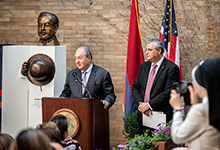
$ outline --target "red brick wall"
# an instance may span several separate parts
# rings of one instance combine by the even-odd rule
[[[117,96],[117,101],[110,110],[110,145],[114,146],[125,140],[122,135],[123,123],[123,114],[122,110],[123,92],[126,64],[127,44],[128,36],[131,0],[42,0],[0,0],[0,44],[32,45],[36,45],[38,40],[37,29],[37,18],[41,11],[48,11],[56,14],[60,21],[60,26],[57,35],[60,43],[67,46],[67,72],[75,67],[74,52],[77,47],[82,46],[86,46],[90,47],[94,56],[94,63],[108,70],[111,74],[115,88],[115,92]],[[185,0],[183,1],[175,1],[176,20],[178,29],[181,60],[183,75],[183,80],[191,80],[190,74],[193,67],[199,62],[209,56],[220,56],[220,41],[220,0],[211,0],[207,1],[201,0]],[[145,49],[145,44],[148,39],[152,38],[159,37],[163,14],[164,1],[152,0],[139,0],[139,4],[143,49]]]

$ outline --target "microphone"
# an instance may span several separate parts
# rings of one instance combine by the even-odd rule
[[[90,98],[92,99],[92,97],[89,90],[88,90],[82,82],[82,81],[77,78],[77,74],[78,73],[74,72],[71,74],[74,76],[76,83],[78,81],[83,87],[87,92]],[[95,94],[91,92],[92,94],[100,100],[102,100],[98,98]]]
[[[77,73],[75,72],[72,73],[72,74],[74,77],[76,81],[77,79],[75,78],[77,78],[76,75],[77,77]]]

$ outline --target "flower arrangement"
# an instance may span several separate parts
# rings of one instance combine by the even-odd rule
[[[166,124],[165,122],[160,123],[156,126],[159,128],[153,131],[152,132],[152,141],[166,141],[171,139],[171,130],[172,120]]]
[[[111,150],[126,150],[130,149],[135,150],[150,150],[154,149],[155,145],[154,141],[167,141],[171,139],[171,127],[172,121],[171,121],[166,124],[165,122],[160,123],[157,125],[157,129],[154,131],[152,131],[152,135],[150,137],[148,131],[150,130],[146,130],[146,132],[142,135],[138,135],[138,124],[136,120],[137,120],[137,111],[136,111],[131,114],[127,114],[127,118],[125,120],[123,117],[124,123],[125,123],[124,128],[122,131],[125,136],[129,141],[125,142],[122,143],[115,148],[116,147],[112,147]]]
[[[152,137],[148,136],[148,131],[142,135],[135,135],[134,138],[130,139],[128,142],[124,142],[117,146],[119,147],[116,148],[112,147],[111,150],[126,150],[130,149],[135,150],[151,150],[154,146],[155,148],[155,144],[151,142],[151,138]]]

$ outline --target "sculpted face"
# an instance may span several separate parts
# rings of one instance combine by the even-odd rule
[[[88,59],[84,54],[84,50],[82,49],[78,49],[75,54],[75,60],[77,67],[81,70],[86,71],[89,67],[91,64],[91,58],[89,55]]]
[[[58,27],[54,25],[54,21],[52,17],[49,15],[41,17],[38,18],[38,34],[40,38],[40,39],[45,40],[49,39],[55,36],[56,30],[57,32]]]

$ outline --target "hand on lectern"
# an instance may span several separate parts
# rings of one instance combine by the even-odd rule
[[[106,101],[105,100],[101,100],[101,101],[103,104],[104,105],[104,109],[108,109],[109,103]]]
[[[25,62],[22,64],[21,73],[23,76],[27,76],[27,75],[29,64],[28,62]]]

